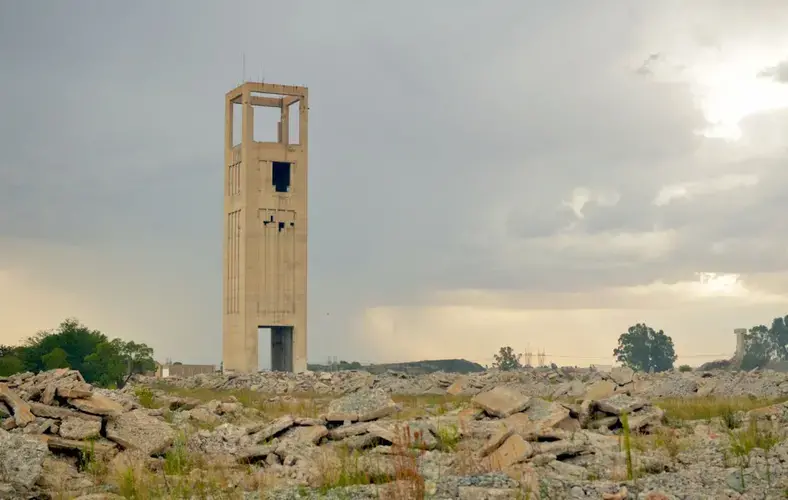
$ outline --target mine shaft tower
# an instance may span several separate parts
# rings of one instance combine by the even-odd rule
[[[228,371],[250,373],[258,370],[258,329],[271,328],[271,370],[301,372],[306,370],[307,333],[307,212],[308,134],[308,88],[264,83],[246,82],[226,94],[225,129],[223,283],[223,368]],[[275,142],[255,142],[254,113],[262,107],[280,110]],[[234,137],[234,112],[241,108],[240,137]],[[290,137],[291,120],[298,120],[297,137]]]

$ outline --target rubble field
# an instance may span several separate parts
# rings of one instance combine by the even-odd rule
[[[393,372],[380,375],[358,372],[232,375],[215,374],[164,380],[140,377],[121,390],[100,389],[87,384],[78,371],[64,369],[0,378],[0,499],[148,499],[169,498],[286,499],[309,498],[350,499],[643,499],[788,499],[788,375],[769,371],[636,374],[624,367],[608,373],[567,368],[546,368],[508,372],[491,371],[468,375],[441,373],[413,376]]]

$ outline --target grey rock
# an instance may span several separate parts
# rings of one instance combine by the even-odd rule
[[[521,412],[527,409],[531,402],[531,398],[517,390],[506,386],[497,386],[490,390],[476,395],[472,400],[473,404],[481,408],[489,415],[500,418],[505,418],[515,413]]]
[[[622,386],[633,382],[634,372],[631,368],[627,367],[614,367],[610,373],[610,378],[620,386]]]
[[[381,390],[363,390],[330,402],[327,414],[326,419],[332,421],[344,420],[359,421],[364,422],[374,420],[388,416],[397,411],[397,406],[388,393]]]
[[[139,450],[145,454],[150,455],[163,452],[173,443],[175,436],[175,431],[169,424],[149,415],[144,410],[135,410],[107,420],[106,433],[107,438],[119,444],[126,449],[134,449]]]
[[[647,405],[647,401],[624,394],[617,394],[613,396],[596,402],[596,408],[603,412],[619,416],[625,413],[629,414],[636,410],[640,409]]]
[[[59,434],[62,438],[77,440],[83,440],[100,436],[101,426],[101,421],[70,417],[62,421],[59,427]]]
[[[0,429],[0,483],[7,483],[18,489],[30,489],[35,485],[42,473],[44,460],[49,452],[46,444],[39,440],[18,434],[13,434]]]

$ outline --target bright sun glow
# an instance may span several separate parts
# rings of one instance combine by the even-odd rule
[[[722,274],[703,272],[697,273],[699,280],[696,284],[695,291],[700,295],[709,296],[732,295],[738,295],[745,292],[738,274]]]
[[[704,114],[709,126],[701,132],[705,136],[737,141],[741,136],[740,121],[748,116],[762,112],[788,108],[788,84],[777,82],[767,76],[760,75],[765,69],[775,66],[786,54],[780,51],[753,50],[741,50],[726,54],[722,60],[717,58],[694,65],[690,71],[693,75],[694,89],[698,103]]]

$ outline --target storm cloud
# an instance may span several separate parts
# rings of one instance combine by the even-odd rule
[[[788,43],[788,7],[779,2],[663,2],[648,4],[552,2],[548,5],[501,1],[492,9],[474,1],[372,3],[295,1],[284,3],[187,1],[118,3],[83,0],[0,3],[0,283],[0,342],[14,342],[72,315],[108,333],[150,343],[160,358],[219,363],[220,329],[223,120],[224,94],[245,78],[310,87],[310,359],[321,361],[328,355],[371,361],[392,355],[391,345],[415,341],[398,356],[485,358],[505,343],[522,342],[523,330],[540,329],[552,308],[610,310],[582,334],[607,357],[618,334],[629,326],[627,289],[697,281],[697,272],[731,273],[755,288],[788,273],[784,186],[787,180],[788,94],[781,94]],[[685,354],[696,354],[713,332],[785,314],[788,299],[719,313],[719,323],[699,329],[709,305],[683,312],[686,323],[638,305],[658,328],[667,323]],[[565,353],[575,337],[556,334],[528,337]],[[467,291],[487,293],[482,313],[464,299]],[[462,334],[451,318],[462,318],[487,325]],[[774,100],[742,105],[763,84]],[[731,78],[742,78],[743,85],[725,86]]]

